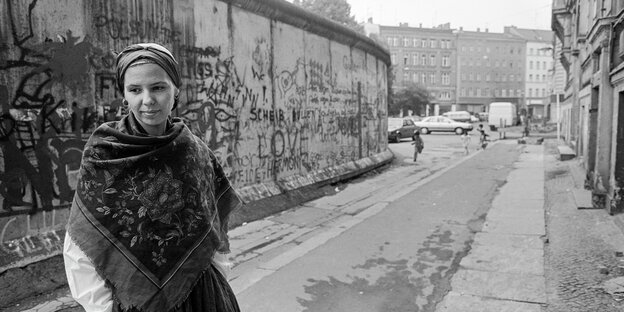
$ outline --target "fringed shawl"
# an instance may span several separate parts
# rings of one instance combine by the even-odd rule
[[[163,136],[148,136],[131,113],[120,121],[105,123],[94,132],[85,147],[80,170],[80,176],[70,215],[68,230],[73,240],[88,256],[113,293],[113,297],[124,309],[135,308],[141,311],[169,311],[184,301],[203,271],[210,266],[215,251],[228,252],[227,224],[230,213],[241,204],[217,160],[205,143],[191,133],[180,119],[170,119]]]

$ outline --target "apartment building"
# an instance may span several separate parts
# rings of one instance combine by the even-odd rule
[[[459,92],[456,101],[456,110],[465,110],[471,112],[487,112],[489,103],[494,102],[511,102],[517,105],[523,104],[524,98],[524,81],[525,51],[526,47],[525,40],[509,33],[494,33],[487,30],[465,31],[460,27],[456,34],[458,61],[458,76],[457,87]]]
[[[624,17],[624,0],[552,0],[552,29],[561,45],[555,52],[555,56],[560,62],[565,72],[565,84],[562,108],[569,113],[569,118],[561,121],[568,124],[571,130],[570,136],[565,141],[574,148],[586,171],[585,185],[592,189],[595,205],[607,209],[611,214],[623,212],[624,208]]]
[[[430,114],[436,114],[451,110],[456,98],[456,80],[455,73],[456,59],[455,36],[448,23],[434,28],[411,27],[406,23],[402,23],[398,27],[378,25],[379,36],[386,44],[390,52],[395,78],[393,86],[396,90],[405,88],[411,84],[417,84],[427,88],[433,99]],[[371,27],[366,29],[375,29]]]
[[[526,41],[524,77],[525,84],[524,91],[524,106],[528,111],[528,115],[536,119],[542,119],[548,115],[548,106],[552,89],[552,75],[554,68],[553,53],[554,49],[553,44],[553,32],[548,30],[525,29],[512,26],[505,27],[504,32],[512,34]]]

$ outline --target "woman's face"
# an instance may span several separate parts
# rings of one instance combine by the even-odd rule
[[[124,80],[124,97],[128,103],[128,107],[132,111],[143,128],[151,135],[161,135],[164,133],[167,119],[170,114],[174,104],[174,100],[176,95],[179,91],[175,86],[168,75],[159,65],[151,63],[147,63],[129,67],[125,73]]]

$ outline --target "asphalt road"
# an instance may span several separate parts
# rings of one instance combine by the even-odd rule
[[[479,229],[499,187],[504,184],[513,162],[519,157],[517,145],[495,144],[480,153],[475,151],[478,137],[472,132],[472,152],[461,164],[446,171],[442,171],[464,157],[459,136],[452,134],[437,134],[423,135],[426,148],[416,164],[411,161],[413,147],[407,139],[389,146],[397,156],[392,169],[373,178],[387,184],[383,176],[396,171],[413,173],[442,170],[440,175],[425,184],[420,185],[403,196],[388,202],[386,207],[377,214],[350,228],[259,280],[237,295],[243,311],[291,312],[300,311],[314,312],[339,311],[385,312],[392,311],[433,311],[445,292],[461,258],[470,250],[474,232]],[[408,178],[404,176],[397,175],[397,179]],[[364,196],[364,200],[375,200]],[[385,185],[376,185],[382,189]]]

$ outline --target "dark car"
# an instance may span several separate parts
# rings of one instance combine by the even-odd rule
[[[388,141],[399,143],[403,138],[410,138],[414,139],[414,134],[416,130],[419,130],[419,128],[414,122],[412,118],[407,117],[405,118],[388,118]]]

